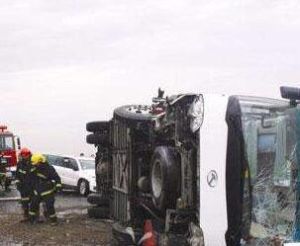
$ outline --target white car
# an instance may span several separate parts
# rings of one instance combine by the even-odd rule
[[[62,184],[64,188],[69,188],[74,189],[78,191],[80,195],[86,196],[91,192],[95,192],[96,188],[95,167],[95,160],[92,158],[79,157],[58,155],[44,154],[49,164],[53,166],[57,172],[61,179]]]

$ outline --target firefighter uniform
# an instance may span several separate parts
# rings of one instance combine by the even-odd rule
[[[34,154],[31,159],[32,165],[34,166],[34,170],[32,172],[32,181],[33,193],[30,205],[30,209],[29,214],[31,223],[35,222],[38,216],[39,206],[41,202],[45,203],[46,213],[50,220],[52,224],[56,224],[57,220],[54,204],[55,202],[55,195],[56,191],[61,189],[62,186],[60,178],[54,168],[47,163],[46,159],[43,155],[39,154]]]
[[[30,176],[31,174],[31,151],[26,148],[22,148],[20,154],[20,159],[18,163],[17,162],[16,177],[16,185],[21,197],[21,202],[23,211],[24,219],[20,222],[23,222],[28,221],[29,217],[29,206],[32,193],[31,180]]]

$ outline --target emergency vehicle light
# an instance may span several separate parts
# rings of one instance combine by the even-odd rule
[[[6,130],[7,130],[7,126],[4,125],[0,125],[0,129],[3,133],[5,129]]]

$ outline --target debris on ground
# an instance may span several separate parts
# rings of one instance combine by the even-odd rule
[[[0,228],[0,240],[7,245],[104,245],[110,245],[110,223],[98,220],[94,220],[87,217],[87,215],[77,214],[70,214],[64,218],[60,218],[57,226],[51,226],[50,223],[44,222],[33,225],[26,223],[19,223],[20,215],[9,214],[0,216],[1,227]]]

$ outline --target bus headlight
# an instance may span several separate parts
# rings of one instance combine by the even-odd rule
[[[203,122],[204,112],[204,102],[203,97],[204,96],[200,95],[196,97],[193,102],[190,106],[188,113],[191,119],[190,120],[190,128],[193,133],[194,133],[198,130],[199,130]]]

